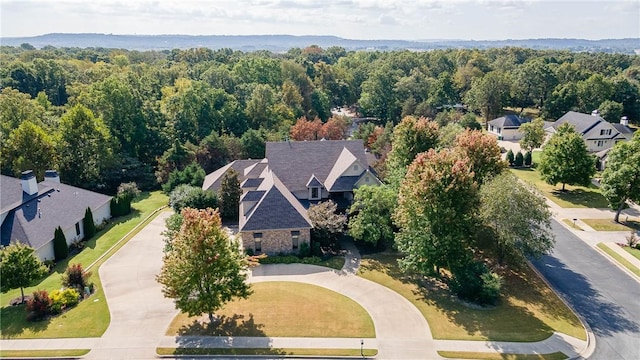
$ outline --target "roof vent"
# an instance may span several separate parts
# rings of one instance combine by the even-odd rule
[[[598,109],[596,109],[592,111],[591,114],[593,116],[599,116],[600,114]]]
[[[45,171],[44,180],[46,181],[50,181],[58,183],[60,183],[60,178],[56,170],[47,170]]]

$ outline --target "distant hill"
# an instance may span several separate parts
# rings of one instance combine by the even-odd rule
[[[255,35],[245,36],[213,35],[192,36],[186,35],[120,35],[83,33],[79,34],[52,33],[33,37],[0,37],[0,45],[18,46],[26,42],[38,48],[48,46],[85,48],[90,47],[119,48],[131,50],[165,50],[204,47],[213,49],[228,48],[245,51],[268,50],[274,52],[285,52],[291,48],[302,48],[312,45],[317,45],[323,48],[339,46],[349,50],[395,50],[406,49],[418,51],[453,48],[476,48],[481,49],[510,46],[537,49],[562,49],[576,52],[585,51],[593,52],[640,53],[640,38],[594,40],[572,39],[541,39],[484,41],[462,40],[425,40],[417,41],[395,40],[360,40],[348,39],[332,36]]]

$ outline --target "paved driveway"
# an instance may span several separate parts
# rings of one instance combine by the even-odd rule
[[[107,261],[101,266],[99,271],[103,287],[108,301],[111,318],[110,326],[105,333],[96,343],[93,349],[85,358],[90,359],[150,359],[155,357],[155,348],[170,322],[177,313],[171,300],[164,297],[161,292],[161,285],[155,281],[155,276],[159,273],[162,263],[164,242],[161,234],[165,227],[165,219],[172,213],[162,212]]]
[[[534,262],[535,266],[556,289],[560,291],[572,306],[585,320],[592,330],[596,338],[596,347],[591,359],[619,359],[636,360],[640,358],[640,284],[604,258],[595,250],[586,244],[554,220],[551,225],[556,237],[556,243],[553,253]]]

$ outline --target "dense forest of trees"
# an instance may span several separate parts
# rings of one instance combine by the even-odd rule
[[[0,162],[3,174],[16,175],[26,169],[34,169],[40,178],[47,168],[58,169],[64,182],[108,193],[115,193],[119,183],[134,181],[143,189],[155,188],[167,181],[172,171],[183,170],[195,162],[207,172],[233,159],[264,157],[264,141],[284,139],[294,133],[317,137],[321,134],[345,134],[337,120],[323,127],[331,117],[331,107],[355,105],[362,115],[380,119],[380,126],[364,132],[372,146],[385,147],[385,141],[376,143],[375,139],[389,139],[392,127],[407,115],[423,116],[435,119],[445,129],[446,121],[440,122],[443,107],[461,102],[471,111],[485,119],[497,117],[507,109],[517,113],[528,109],[544,119],[553,120],[570,110],[588,113],[597,108],[607,121],[616,122],[624,115],[634,122],[640,119],[640,57],[632,55],[559,51],[541,51],[519,48],[480,50],[439,50],[427,52],[348,52],[338,47],[323,49],[316,46],[292,49],[282,54],[260,51],[249,53],[224,49],[215,51],[204,48],[156,52],[95,48],[44,48],[38,50],[26,44],[19,47],[0,47],[0,137],[2,145]]]

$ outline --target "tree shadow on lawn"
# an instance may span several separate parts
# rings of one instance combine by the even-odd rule
[[[569,269],[563,262],[551,255],[547,255],[533,262],[537,269],[552,283],[563,293],[573,307],[586,321],[597,336],[610,337],[618,333],[632,332],[636,333],[640,332],[640,323],[632,317],[619,305],[604,298],[598,290],[594,289],[589,280],[584,276]]]
[[[554,330],[542,321],[527,307],[508,302],[503,295],[495,306],[481,306],[465,302],[453,295],[443,283],[435,279],[425,278],[420,281],[420,285],[414,293],[418,299],[434,307],[454,325],[463,329],[470,336],[481,336],[492,341],[539,341],[549,337]],[[508,297],[515,294],[507,294]]]
[[[245,315],[235,314],[231,317],[223,315],[215,318],[213,323],[209,323],[206,316],[205,318],[193,320],[192,324],[184,325],[178,330],[178,336],[232,336],[255,337],[267,337],[263,330],[265,324],[259,324],[255,322],[253,314],[249,314],[249,318],[244,321]]]
[[[3,339],[9,339],[18,337],[27,330],[35,334],[47,330],[51,320],[47,318],[37,321],[27,321],[27,313],[24,305],[18,305],[16,306],[7,306],[0,309],[0,323],[1,335]]]
[[[560,190],[554,190],[550,191],[551,194],[561,200],[568,202],[572,204],[592,208],[605,208],[609,205],[607,201],[602,194],[595,190],[586,190],[579,188],[564,191]]]

